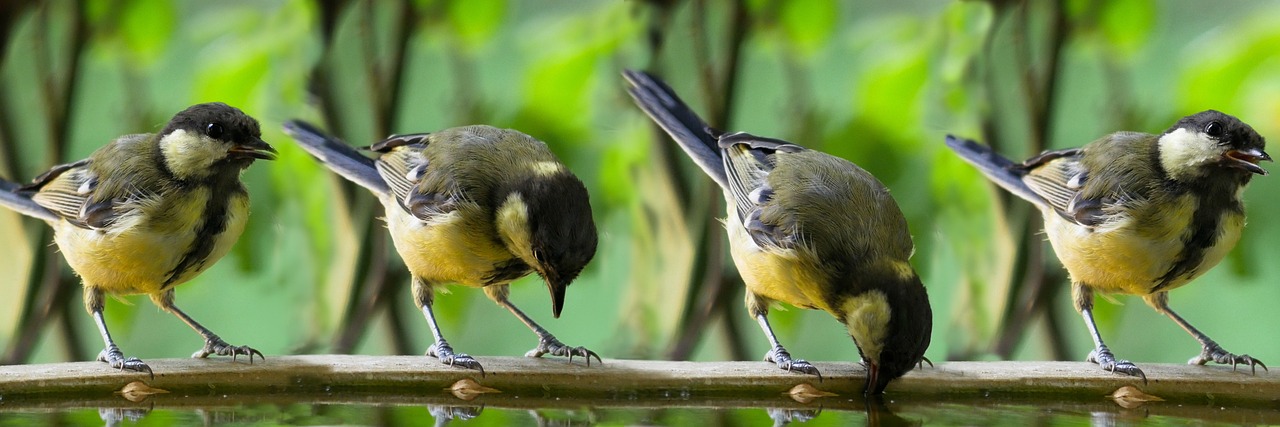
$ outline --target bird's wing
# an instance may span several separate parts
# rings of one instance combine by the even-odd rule
[[[426,169],[427,163],[420,153],[427,141],[426,134],[417,134],[413,135],[396,135],[374,144],[368,149],[383,154],[375,163],[377,171],[389,187],[391,194],[403,204]]]
[[[118,215],[113,208],[117,201],[94,197],[100,181],[98,174],[91,169],[92,160],[86,159],[73,163],[58,165],[34,179],[32,183],[22,187],[22,191],[37,191],[31,198],[36,203],[75,225],[84,228],[103,228],[110,224]]]
[[[296,140],[302,148],[322,162],[330,169],[347,179],[372,191],[379,196],[388,194],[391,190],[375,168],[373,160],[360,153],[354,148],[339,140],[326,134],[313,125],[299,120],[291,120],[284,124],[284,131]]]
[[[446,173],[438,168],[432,168],[423,152],[430,143],[429,134],[396,135],[370,146],[370,150],[384,154],[376,161],[377,171],[389,185],[391,193],[405,210],[423,221],[429,221],[433,218],[456,210],[456,201],[450,178],[440,175]]]
[[[626,70],[622,74],[631,86],[628,91],[640,108],[648,115],[679,144],[701,169],[723,188],[728,188],[728,180],[722,165],[720,150],[716,143],[717,132],[713,130],[676,95],[672,89],[660,80],[645,72]]]
[[[1116,202],[1115,198],[1104,194],[1091,196],[1085,190],[1091,179],[1090,172],[1082,161],[1084,150],[1077,148],[1045,152],[1024,162],[1020,167],[1025,171],[1023,182],[1044,200],[1051,209],[1067,220],[1089,227],[1097,226],[1108,219],[1108,207]]]
[[[797,241],[797,237],[788,234],[795,230],[787,230],[777,224],[767,223],[761,219],[762,207],[772,199],[774,190],[768,185],[767,177],[775,165],[775,155],[780,152],[798,152],[806,149],[781,140],[766,138],[739,132],[722,136],[718,142],[725,154],[723,162],[727,180],[729,193],[737,209],[738,217],[728,219],[740,221],[756,243],[762,247],[776,247],[785,248]]]

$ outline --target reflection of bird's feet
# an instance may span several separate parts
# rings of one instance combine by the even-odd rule
[[[445,340],[440,340],[428,348],[426,355],[436,357],[443,363],[450,366],[459,367],[468,369],[477,370],[481,373],[482,377],[485,376],[485,372],[481,364],[474,358],[464,353],[455,353]]]
[[[435,405],[428,404],[427,408],[429,412],[435,419],[438,425],[443,425],[442,421],[446,423],[451,420],[461,420],[465,421],[473,419],[482,413],[484,406],[457,406]]]
[[[140,373],[144,372],[154,377],[152,370],[148,365],[137,358],[131,357],[126,359],[118,348],[113,345],[102,350],[98,356],[97,361],[106,362],[112,368],[123,370],[135,371]]]
[[[1086,361],[1098,364],[1104,370],[1139,377],[1146,383],[1147,379],[1144,372],[1131,362],[1126,360],[1117,360],[1106,346],[1103,346],[1090,352]]]
[[[1236,355],[1225,350],[1215,342],[1209,341],[1209,344],[1203,347],[1202,353],[1190,359],[1188,363],[1191,364],[1203,365],[1211,361],[1220,364],[1231,364],[1234,371],[1237,364],[1245,364],[1250,366],[1253,373],[1256,374],[1256,367],[1260,366],[1267,370],[1266,364],[1246,354]]]
[[[230,356],[234,362],[240,354],[248,356],[251,365],[255,355],[259,358],[265,361],[265,358],[261,352],[248,346],[234,346],[230,345],[215,335],[207,339],[204,347],[192,354],[192,358],[207,358],[209,355]]]
[[[564,344],[553,336],[547,335],[540,339],[537,347],[529,351],[524,355],[527,357],[539,357],[545,354],[549,354],[555,356],[567,357],[571,363],[575,356],[585,358],[587,366],[590,366],[590,361],[593,356],[598,363],[602,363],[600,357],[594,352],[584,347],[571,347]]]
[[[793,422],[805,423],[814,419],[821,413],[821,409],[812,410],[808,409],[799,410],[775,408],[766,408],[767,413],[772,420],[775,427],[784,426]]]
[[[104,421],[106,426],[118,426],[123,424],[123,422],[127,421],[135,424],[149,414],[150,409],[146,408],[99,408],[98,412],[101,420]]]
[[[821,381],[822,377],[818,369],[809,362],[802,359],[793,359],[787,351],[782,346],[778,346],[767,352],[764,358],[765,361],[776,363],[779,368],[792,372],[814,375]]]

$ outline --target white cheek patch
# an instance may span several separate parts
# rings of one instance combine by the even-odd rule
[[[879,363],[880,357],[888,330],[888,325],[891,315],[891,309],[883,292],[876,290],[872,290],[846,300],[842,305],[845,315],[844,321],[850,335],[855,341],[862,353],[872,362]]]
[[[1224,151],[1216,142],[1203,133],[1190,131],[1184,128],[1180,128],[1160,137],[1158,142],[1160,153],[1161,165],[1168,174],[1176,179],[1185,178],[1192,178],[1202,174],[1201,166],[1220,161]]]
[[[519,193],[512,193],[500,206],[496,213],[496,223],[499,234],[509,250],[530,265],[536,266],[536,259],[532,252],[531,239],[529,227],[528,207]]]
[[[221,142],[212,140],[202,134],[192,134],[180,129],[172,132],[162,138],[159,142],[167,168],[177,176],[184,178],[204,176],[208,174],[208,170],[215,162],[227,156],[227,147]]]

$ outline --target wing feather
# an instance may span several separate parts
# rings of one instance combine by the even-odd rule
[[[392,193],[403,209],[423,221],[430,221],[435,217],[448,213],[456,209],[456,201],[451,192],[424,191],[422,187],[427,176],[434,171],[423,152],[429,145],[428,134],[413,134],[393,136],[370,147],[371,150],[385,153],[377,160],[376,165],[379,173],[388,184]]]
[[[768,177],[775,165],[775,157],[779,152],[788,153],[799,152],[805,148],[780,140],[759,137],[740,132],[722,136],[719,143],[724,153],[723,159],[728,185],[729,193],[737,209],[738,218],[758,246],[786,248],[790,243],[798,241],[798,237],[789,235],[777,224],[767,223],[761,219],[761,208],[772,200],[773,190],[768,183]]]
[[[90,203],[98,186],[98,176],[91,170],[92,160],[86,159],[74,163],[59,165],[52,168],[23,188],[37,191],[32,196],[33,201],[75,225],[86,228],[93,226],[109,224],[114,217],[111,213],[111,202],[106,200],[105,210],[102,202]],[[85,211],[91,204],[95,207],[91,212]]]
[[[1044,199],[1050,208],[1065,219],[1087,227],[1093,227],[1107,221],[1110,217],[1107,208],[1116,201],[1110,197],[1094,198],[1086,197],[1083,191],[1090,178],[1085,166],[1082,162],[1083,152],[1080,148],[1047,152],[1033,158],[1022,164],[1028,168],[1022,181],[1033,191]]]

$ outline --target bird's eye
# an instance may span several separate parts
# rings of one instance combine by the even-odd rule
[[[219,124],[215,123],[211,123],[206,126],[205,132],[207,136],[214,139],[218,139],[222,137],[224,131],[223,127]]]
[[[1217,138],[1223,136],[1224,131],[1223,127],[1218,121],[1213,121],[1204,126],[1204,132],[1211,137]]]

